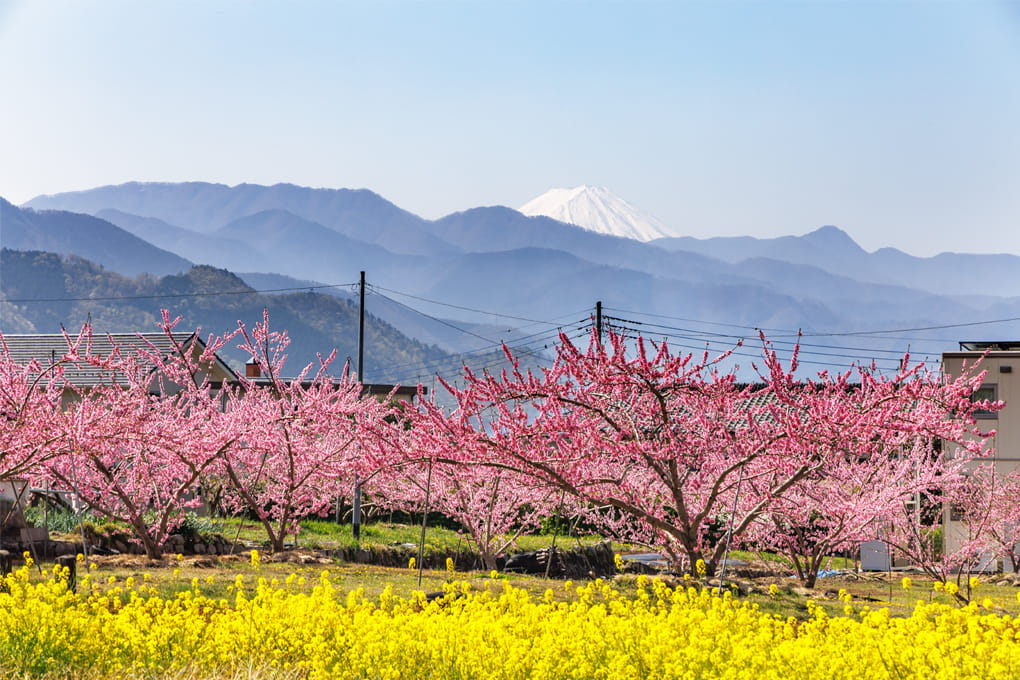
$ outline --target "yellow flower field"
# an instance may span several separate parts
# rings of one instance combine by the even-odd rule
[[[809,621],[783,620],[724,594],[692,588],[672,590],[661,582],[640,577],[636,597],[623,595],[601,580],[575,588],[570,602],[562,602],[552,590],[537,598],[498,579],[478,588],[465,581],[448,584],[445,596],[428,601],[423,593],[404,599],[387,592],[370,600],[361,591],[341,592],[324,571],[310,591],[293,576],[280,582],[237,575],[228,600],[207,597],[198,578],[188,590],[172,597],[160,596],[142,579],[122,587],[97,583],[87,574],[73,594],[59,576],[33,580],[26,566],[6,578],[0,600],[0,669],[10,677],[57,676],[88,669],[92,677],[179,677],[181,671],[202,677],[234,675],[242,668],[276,668],[294,678],[494,678],[603,678],[617,680],[653,678],[1015,678],[1020,676],[1020,648],[1016,643],[1017,621],[976,604],[960,608],[942,604],[918,604],[910,617],[896,618],[885,609],[847,608],[844,616],[833,617],[814,606]]]

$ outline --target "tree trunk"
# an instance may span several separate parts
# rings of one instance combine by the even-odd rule
[[[158,545],[150,534],[142,518],[137,516],[132,522],[134,533],[141,543],[145,551],[146,557],[154,560],[159,559],[163,556],[162,546]]]

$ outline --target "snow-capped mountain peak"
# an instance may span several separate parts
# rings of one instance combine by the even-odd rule
[[[533,216],[543,215],[593,231],[644,241],[677,235],[668,230],[658,219],[618,197],[604,187],[583,185],[572,189],[554,188],[527,203],[518,210],[523,214]]]

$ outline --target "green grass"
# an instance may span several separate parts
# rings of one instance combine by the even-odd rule
[[[338,524],[330,520],[308,519],[301,521],[301,530],[296,537],[290,537],[289,541],[302,548],[334,550],[340,548],[347,549],[370,546],[392,546],[406,544],[417,546],[421,536],[421,525],[393,523],[378,521],[362,525],[360,541],[353,537],[350,523]],[[265,533],[260,523],[251,519],[231,518],[209,519],[208,525],[213,532],[222,534],[229,539],[258,544],[266,540]],[[440,526],[426,526],[425,554],[465,551],[475,551],[469,537],[454,530]],[[520,537],[514,542],[518,551],[532,551],[552,545],[555,536],[551,534],[527,534]],[[598,536],[571,537],[560,535],[555,537],[556,545],[565,549],[582,545],[590,545],[603,539]]]
[[[795,570],[791,559],[782,555],[765,551],[731,550],[730,559],[739,560],[747,562],[756,561],[774,566],[778,574],[793,574]],[[853,559],[840,556],[831,556],[826,558],[822,564],[822,570],[834,570],[855,569],[856,565]]]

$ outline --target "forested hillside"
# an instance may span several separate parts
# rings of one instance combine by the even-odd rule
[[[283,294],[260,294],[231,272],[207,266],[196,266],[179,275],[156,277],[144,274],[131,278],[107,270],[83,258],[38,251],[19,251],[4,249],[0,253],[0,329],[5,333],[45,333],[76,329],[89,318],[96,332],[154,331],[162,308],[182,317],[181,328],[201,327],[203,335],[234,330],[239,320],[250,325],[262,318],[263,308],[269,309],[272,327],[288,331],[291,338],[289,369],[295,373],[319,353],[326,355],[335,347],[338,354],[336,368],[339,372],[348,356],[356,363],[358,343],[358,307],[352,301],[313,292],[291,292]],[[416,365],[449,357],[448,353],[405,336],[393,327],[370,314],[366,316],[365,353],[365,378],[367,382],[410,381]],[[227,356],[239,367],[242,354],[232,352]]]

